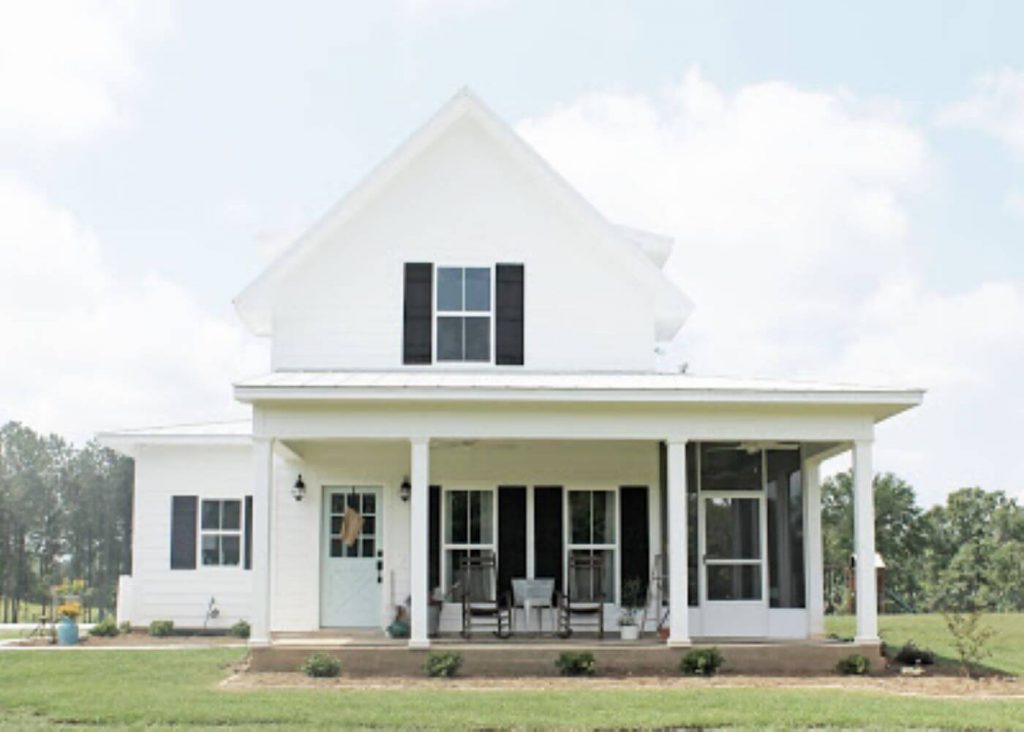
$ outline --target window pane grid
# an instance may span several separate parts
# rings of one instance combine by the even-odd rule
[[[206,566],[236,566],[240,565],[241,545],[241,500],[204,499],[201,506],[200,541],[202,564]]]
[[[437,360],[451,362],[489,362],[491,358],[492,305],[491,290],[491,269],[482,267],[459,268],[455,267],[437,267],[436,316]]]

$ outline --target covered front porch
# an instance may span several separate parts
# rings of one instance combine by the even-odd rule
[[[444,642],[463,628],[456,584],[462,557],[494,556],[496,591],[501,592],[516,578],[547,578],[569,590],[571,561],[575,555],[602,556],[606,639],[616,638],[624,590],[634,578],[644,583],[642,619],[646,640],[659,638],[658,627],[667,628],[667,646],[687,646],[697,642],[786,640],[797,644],[824,637],[819,472],[822,460],[848,450],[853,452],[857,528],[857,641],[877,645],[871,458],[875,412],[894,413],[905,406],[908,396],[873,393],[858,400],[820,396],[809,405],[790,395],[782,402],[713,400],[644,399],[600,392],[601,399],[455,399],[453,394],[413,400],[327,398],[322,389],[312,402],[256,390],[245,393],[255,406],[254,647],[280,643],[281,633],[309,633],[331,628],[385,628],[401,608],[408,608],[411,631],[406,647],[420,650]],[[353,505],[364,521],[356,542],[344,541],[345,511]],[[514,640],[548,639],[522,617],[514,625]],[[431,615],[441,599],[439,636],[433,637]],[[291,494],[300,474],[307,492],[299,502]]]

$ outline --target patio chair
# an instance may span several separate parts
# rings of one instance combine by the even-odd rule
[[[525,629],[530,630],[532,610],[537,610],[538,632],[543,632],[543,615],[545,611],[553,611],[557,606],[555,595],[555,580],[551,578],[537,578],[533,579],[515,578],[511,580],[513,591],[513,601],[512,605],[513,617],[516,609],[522,609],[525,622]],[[556,629],[553,622],[551,630]]]
[[[566,638],[572,635],[578,623],[584,627],[596,629],[599,639],[603,639],[604,631],[604,613],[605,595],[603,587],[604,567],[604,559],[602,555],[572,554],[569,559],[568,585],[567,591],[559,597],[559,636]]]
[[[493,555],[461,557],[459,570],[462,613],[462,637],[468,639],[477,626],[483,626],[492,630],[496,637],[504,639],[511,636],[511,599],[507,594],[501,599],[497,590],[497,573],[496,560]]]

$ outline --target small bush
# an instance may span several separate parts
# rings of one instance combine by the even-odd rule
[[[724,662],[724,657],[718,649],[714,647],[706,649],[694,649],[684,655],[680,663],[680,669],[683,673],[691,675],[713,676]]]
[[[870,669],[870,662],[865,656],[858,654],[852,654],[840,660],[836,666],[836,670],[839,674],[846,675],[866,675]]]
[[[244,620],[240,620],[229,628],[228,633],[231,636],[238,638],[249,639],[251,631],[250,624]]]
[[[132,633],[132,627],[130,621],[125,621],[119,625],[118,629],[120,633],[126,635]]]
[[[953,638],[953,643],[963,674],[968,677],[974,677],[980,674],[981,661],[992,654],[991,645],[994,634],[993,629],[983,623],[983,614],[980,607],[975,607],[965,612],[948,612],[943,614],[949,632]]]
[[[429,677],[439,677],[450,678],[456,675],[462,664],[463,660],[460,654],[451,652],[444,652],[440,653],[431,653],[425,665],[424,670]]]
[[[149,626],[149,634],[154,637],[166,637],[172,635],[174,631],[174,623],[170,620],[153,620]]]
[[[908,640],[899,650],[895,656],[895,660],[901,664],[906,666],[927,665],[933,665],[935,662],[935,655],[931,650],[919,648],[912,640]]]
[[[590,676],[594,675],[596,666],[594,657],[591,652],[580,652],[566,651],[561,653],[555,663],[556,666],[564,676]]]
[[[114,637],[119,634],[119,630],[115,618],[111,616],[108,616],[101,621],[95,624],[89,632],[90,636],[107,637]]]
[[[332,677],[336,677],[340,675],[342,666],[340,660],[335,657],[325,653],[315,653],[308,657],[302,666],[302,670],[307,676],[321,678]]]

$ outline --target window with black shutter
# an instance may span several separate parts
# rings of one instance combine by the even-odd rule
[[[403,344],[403,364],[430,364],[432,360],[432,311],[433,265],[429,263],[406,263],[404,273]]]
[[[524,365],[524,266],[520,264],[497,264],[495,277],[496,285],[495,362],[499,365]]]
[[[171,570],[195,569],[197,556],[197,512],[198,496],[173,496],[171,510],[171,547],[170,566]]]

